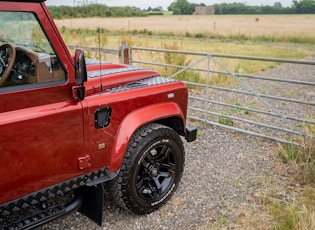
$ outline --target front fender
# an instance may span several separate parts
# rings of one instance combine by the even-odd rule
[[[116,139],[115,137],[114,147],[111,154],[110,171],[114,171],[120,169],[124,155],[130,139],[135,131],[139,128],[144,125],[158,120],[165,119],[172,117],[176,117],[180,119],[183,123],[183,127],[185,127],[184,124],[185,119],[183,111],[180,108],[177,103],[172,102],[166,103],[151,105],[134,111],[125,117],[120,126],[117,132]]]

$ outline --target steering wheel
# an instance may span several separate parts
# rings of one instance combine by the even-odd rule
[[[14,46],[10,44],[7,43],[0,46],[0,87],[3,85],[9,76],[11,71],[13,67],[14,62],[16,57],[16,51]]]

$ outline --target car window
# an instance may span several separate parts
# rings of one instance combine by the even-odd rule
[[[10,91],[23,87],[38,87],[47,84],[59,84],[66,81],[66,75],[62,65],[61,64],[50,43],[36,18],[32,13],[26,12],[0,12],[0,93],[4,87],[8,91]]]

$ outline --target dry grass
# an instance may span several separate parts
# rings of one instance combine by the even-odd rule
[[[101,46],[106,48],[117,49],[122,41],[127,42],[129,46],[146,47],[150,48],[165,49],[182,50],[215,54],[215,53],[239,55],[291,59],[302,59],[307,57],[311,54],[308,49],[298,47],[286,44],[278,43],[238,42],[239,41],[229,42],[225,42],[191,39],[193,38],[180,39],[176,37],[165,37],[161,36],[155,37],[145,35],[141,36],[133,36],[131,32],[120,36],[108,36],[105,32],[101,34]],[[207,69],[209,63],[205,60],[196,65],[192,64],[201,59],[201,56],[177,54],[169,54],[147,51],[141,51],[133,50],[133,60],[145,62],[150,62],[167,64],[177,66],[184,66],[193,65],[192,68]],[[232,72],[244,74],[256,73],[270,68],[274,68],[279,63],[221,58],[214,58],[221,63]],[[77,31],[73,31],[62,27],[62,35],[68,45],[98,47],[98,37],[95,30],[91,30],[85,31],[81,29]],[[222,86],[235,83],[235,79],[228,75],[212,73],[210,85]],[[208,78],[207,73],[187,71],[178,77],[183,80],[188,80],[185,75],[191,75],[190,80],[201,83]],[[160,66],[155,66],[145,65],[145,67],[156,69],[162,76],[170,76],[180,70],[177,68],[168,68]],[[101,59],[111,62],[118,62],[117,56],[104,54]],[[217,63],[211,60],[210,69],[225,72]],[[98,52],[94,53],[86,51],[86,56],[98,59]]]
[[[78,19],[74,19],[56,20],[56,24],[61,27],[62,26],[69,28],[82,28],[95,29],[99,27],[111,31],[124,31],[143,30],[152,31],[156,33],[163,33],[182,34],[190,33],[213,34],[218,34],[226,36],[234,34],[242,34],[255,37],[258,36],[271,36],[275,37],[292,36],[304,36],[315,37],[315,15],[214,15],[212,16],[153,16],[146,18],[100,18]]]
[[[95,35],[90,36],[85,33],[81,34],[73,32],[69,33],[70,29],[88,29],[95,32],[98,27],[104,31],[101,40],[106,42],[101,47],[117,49],[121,41],[126,41],[129,45],[142,47],[157,48],[161,48],[170,47],[177,43],[181,51],[182,50],[197,52],[233,54],[251,56],[273,57],[277,58],[298,59],[306,58],[309,55],[307,49],[296,47],[289,45],[257,42],[254,38],[252,42],[246,42],[236,39],[241,34],[248,36],[270,36],[269,38],[277,37],[281,41],[288,41],[287,37],[297,36],[300,40],[305,36],[308,40],[315,41],[315,15],[227,15],[223,16],[155,16],[144,18],[100,18],[56,20],[57,26],[69,34],[62,33],[67,44],[82,46],[88,46],[97,47],[98,43]],[[253,73],[276,67],[275,63],[249,61],[241,60],[230,60],[231,63],[226,63],[226,59],[221,62],[232,71],[240,73]],[[194,39],[193,34],[214,33],[228,35],[236,35],[234,42],[223,42],[218,40]],[[151,54],[133,53],[138,60],[164,62],[164,57],[156,54]],[[185,58],[189,63],[193,63],[196,59],[190,56]],[[116,56],[112,61],[112,57],[107,55],[105,60],[116,62]],[[109,35],[106,31],[117,32],[118,36]],[[134,30],[147,32],[144,34],[138,33],[134,36]],[[167,35],[165,36],[148,36],[148,34]],[[169,36],[173,34],[183,36]],[[211,35],[206,35],[203,37],[211,37]],[[87,56],[94,57],[92,53]],[[159,69],[163,74],[165,70]],[[285,36],[286,39],[280,39]]]
[[[290,145],[280,145],[277,149],[278,154],[286,165],[286,170],[287,182],[281,186],[274,186],[270,189],[265,191],[260,195],[261,204],[255,212],[251,212],[248,210],[243,211],[243,216],[239,217],[234,225],[242,226],[238,229],[297,229],[302,230],[315,229],[315,141],[314,136],[303,138],[301,147]],[[309,134],[314,135],[314,127],[306,127]]]

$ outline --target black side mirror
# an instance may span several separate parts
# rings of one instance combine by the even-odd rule
[[[85,96],[85,89],[84,82],[88,81],[87,80],[87,73],[85,59],[84,55],[84,51],[80,49],[77,49],[75,52],[75,76],[76,80],[79,85],[74,87],[73,88],[73,98],[76,100],[84,100]]]
[[[87,73],[85,59],[84,55],[84,51],[80,49],[76,49],[75,54],[75,77],[77,82],[82,84],[87,81]]]

